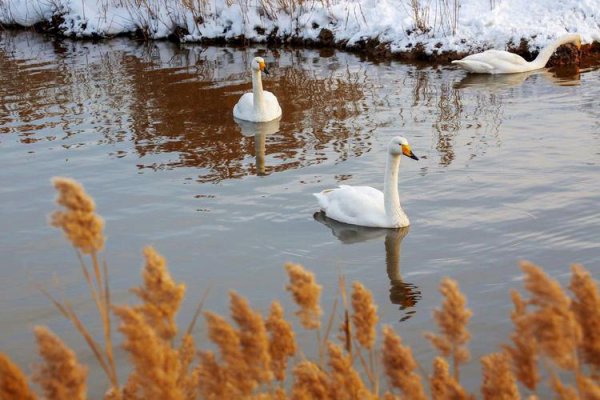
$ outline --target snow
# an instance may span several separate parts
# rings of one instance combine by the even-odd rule
[[[539,49],[558,37],[568,33],[581,33],[583,44],[600,40],[600,0],[419,0],[425,29],[417,30],[409,0],[304,0],[301,7],[298,2],[291,11],[278,6],[286,2],[274,0],[3,0],[0,4],[0,23],[31,26],[60,14],[64,20],[60,26],[65,35],[78,37],[107,36],[141,31],[151,39],[163,39],[174,32],[177,26],[190,32],[182,38],[188,42],[220,38],[229,39],[242,37],[255,42],[265,42],[271,34],[284,41],[294,38],[316,40],[322,28],[329,29],[337,42],[344,41],[347,46],[353,46],[360,40],[377,38],[380,42],[389,43],[393,52],[407,51],[420,43],[428,53],[448,51],[469,52],[490,48],[505,48],[508,42],[518,44],[522,38],[528,40],[531,49]],[[456,15],[453,6],[455,1],[460,5]]]

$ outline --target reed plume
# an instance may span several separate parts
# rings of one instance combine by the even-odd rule
[[[273,301],[271,305],[270,313],[265,325],[270,335],[269,342],[269,353],[271,357],[271,368],[276,379],[280,381],[284,381],[287,367],[288,359],[296,354],[297,348],[294,332],[289,322],[285,320],[283,308],[279,302]]]
[[[244,361],[244,356],[241,351],[240,336],[236,329],[223,318],[216,314],[209,312],[205,312],[206,321],[210,340],[217,345],[220,351],[222,361],[224,362],[223,370],[225,375],[225,381],[239,392],[236,397],[249,396],[256,385],[256,381],[251,378],[251,374],[247,365]]]
[[[600,294],[598,287],[589,274],[581,265],[573,265],[571,282],[569,287],[574,294],[573,300],[571,304],[571,308],[581,329],[582,335],[582,339],[579,347],[583,360],[593,366],[596,370],[600,369]]]
[[[433,363],[433,371],[430,380],[431,396],[432,400],[468,400],[475,399],[450,375],[449,366],[445,359],[441,357],[436,357]]]
[[[565,386],[554,372],[551,374],[550,383],[552,388],[556,395],[556,399],[563,400],[578,400],[579,398],[578,394],[576,389],[570,386]]]
[[[86,390],[87,368],[79,363],[74,352],[70,349],[55,335],[50,330],[45,327],[37,326],[34,330],[38,347],[38,352],[42,358],[43,362],[36,365],[32,379],[35,382],[41,387],[45,397],[48,400],[61,400],[65,399],[80,400],[86,399]]]
[[[131,289],[144,303],[135,307],[136,311],[140,312],[145,318],[148,323],[157,333],[163,340],[171,340],[177,334],[177,327],[175,321],[175,316],[183,299],[185,292],[185,285],[175,283],[168,271],[165,259],[152,247],[149,246],[144,249],[145,265],[143,269],[143,286]]]
[[[411,349],[407,346],[402,345],[401,338],[388,326],[383,326],[383,333],[384,340],[382,349],[383,357],[383,362],[385,373],[391,385],[392,386],[401,390],[406,398],[417,400],[422,400],[426,399],[420,376],[415,371],[417,368],[417,364],[413,357]]]
[[[113,311],[122,320],[118,329],[125,337],[125,341],[122,346],[129,354],[134,368],[129,377],[129,381],[135,382],[129,385],[140,391],[134,395],[140,398],[174,400],[185,400],[183,388],[177,384],[181,369],[180,359],[177,350],[173,349],[168,341],[165,341],[145,319],[143,314],[134,308],[126,306],[114,306]]]
[[[368,349],[372,349],[376,338],[376,328],[378,320],[377,311],[377,306],[374,304],[371,292],[367,289],[359,282],[353,282],[352,303],[353,312],[352,319],[354,325],[357,339],[361,345]]]
[[[271,357],[269,351],[269,340],[263,318],[259,313],[251,309],[246,299],[243,298],[234,292],[230,292],[231,312],[232,317],[239,327],[238,332],[241,352],[243,357],[239,362],[243,362],[247,365],[250,378],[254,380],[259,385],[273,380],[273,374],[270,368],[271,364]]]
[[[298,264],[287,263],[285,267],[288,273],[290,281],[286,288],[292,295],[295,302],[300,308],[296,313],[299,317],[302,325],[307,329],[318,329],[320,326],[320,318],[322,311],[319,304],[322,287],[316,283],[314,275],[312,272],[306,270]]]
[[[540,378],[538,371],[538,348],[536,340],[531,331],[527,316],[524,302],[518,292],[513,290],[511,293],[514,309],[511,314],[511,319],[514,326],[514,330],[510,337],[515,347],[507,346],[504,347],[511,359],[514,372],[518,380],[531,390],[535,390]]]
[[[202,399],[213,400],[235,398],[236,394],[233,387],[228,381],[227,372],[218,362],[214,354],[209,351],[200,351],[199,355],[200,361],[194,373],[197,379],[198,390]]]
[[[467,324],[473,313],[466,306],[466,297],[461,293],[457,282],[446,277],[440,284],[440,292],[443,296],[444,300],[441,308],[434,310],[433,316],[441,332],[440,336],[432,333],[426,333],[425,335],[444,357],[452,357],[453,361],[454,377],[458,382],[459,376],[459,365],[469,360],[470,355],[466,344],[470,338],[470,334],[467,329]]]
[[[576,349],[581,341],[581,329],[571,309],[571,301],[562,290],[558,282],[548,277],[542,269],[529,262],[521,262],[521,267],[525,274],[525,287],[531,294],[530,304],[538,308],[527,315],[527,322],[535,337],[541,351],[549,357],[559,366],[564,369],[573,370],[578,368]]]
[[[100,251],[103,248],[105,239],[103,232],[104,222],[95,212],[95,205],[94,201],[85,191],[82,185],[70,178],[56,177],[51,180],[58,193],[57,203],[67,209],[63,211],[55,211],[51,216],[51,224],[56,227],[60,228],[64,231],[65,235],[74,246],[85,254],[89,254]]]
[[[328,347],[329,361],[328,363],[331,370],[330,377],[331,386],[330,393],[332,399],[353,399],[362,400],[374,399],[378,398],[367,389],[358,372],[353,368],[350,356],[345,356],[339,346],[329,342]]]
[[[13,400],[35,400],[36,398],[35,394],[30,390],[26,376],[5,354],[0,352],[0,399]]]
[[[481,358],[481,362],[483,369],[483,381],[481,390],[484,400],[517,400],[521,398],[518,389],[515,377],[511,370],[509,357],[504,351],[487,355]]]
[[[193,336],[189,334],[185,334],[181,340],[180,348],[177,350],[179,358],[180,368],[180,372],[176,384],[184,390],[185,398],[189,400],[196,399],[197,395],[197,385],[198,377],[194,370],[190,372],[190,368],[196,356],[196,348]]]
[[[324,400],[329,399],[330,387],[329,377],[316,363],[309,361],[300,361],[294,368],[293,373],[295,378],[293,383],[291,397],[292,400]]]

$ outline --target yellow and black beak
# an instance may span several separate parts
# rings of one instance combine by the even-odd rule
[[[402,151],[404,155],[414,160],[419,160],[419,159],[412,151],[409,145],[403,145],[402,147]]]
[[[270,75],[268,69],[267,70],[266,65],[264,62],[260,62],[262,63],[259,63],[260,70],[266,74],[266,75]]]

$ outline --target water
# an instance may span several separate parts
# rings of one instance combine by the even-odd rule
[[[140,44],[122,38],[99,43],[58,41],[31,33],[0,32],[0,221],[3,233],[0,237],[0,348],[24,368],[35,361],[31,327],[42,324],[54,330],[92,366],[90,384],[95,394],[104,387],[102,375],[86,345],[37,288],[42,285],[73,304],[94,331],[99,326],[73,251],[60,232],[46,224],[48,214],[55,209],[51,176],[70,176],[84,183],[106,221],[108,241],[105,255],[109,265],[114,302],[135,302],[128,289],[139,284],[143,245],[154,245],[168,260],[173,277],[187,284],[187,296],[178,320],[185,327],[206,287],[211,291],[204,308],[227,313],[227,290],[235,289],[264,311],[275,297],[291,312],[283,264],[288,261],[299,262],[314,271],[324,288],[323,307],[330,311],[341,273],[348,282],[359,280],[372,290],[384,322],[393,325],[427,368],[434,354],[420,333],[434,329],[430,311],[441,303],[437,287],[445,275],[457,279],[474,313],[470,324],[473,359],[498,348],[511,330],[509,289],[522,287],[517,260],[534,260],[563,283],[568,282],[570,263],[583,263],[597,279],[600,266],[600,185],[600,70],[591,70],[559,77],[548,71],[502,77],[471,77],[448,66],[434,67],[387,62],[373,63],[347,53],[311,50],[242,49],[173,45],[169,43]],[[401,199],[412,224],[409,230],[397,231],[355,229],[321,220],[312,193],[341,183],[382,187],[387,142],[398,133],[408,138],[419,162],[404,158],[400,173]],[[235,123],[230,111],[241,94],[250,89],[249,62],[256,54],[266,58],[272,75],[264,80],[264,87],[277,95],[284,111],[282,120],[258,133],[255,127]],[[468,387],[477,391],[479,362],[472,362],[461,376]],[[302,343],[311,343],[312,334],[299,337]],[[199,325],[197,335],[202,338],[205,330]]]

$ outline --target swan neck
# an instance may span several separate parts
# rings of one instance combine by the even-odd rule
[[[253,98],[253,107],[255,112],[260,113],[264,112],[264,94],[262,84],[261,73],[258,69],[257,71],[253,70],[252,73]]]
[[[398,221],[402,213],[398,189],[398,180],[400,161],[400,155],[389,154],[388,156],[385,175],[384,188],[384,199],[385,211],[388,218],[394,221]]]
[[[536,58],[532,63],[538,68],[543,68],[549,60],[558,47],[564,44],[574,42],[578,39],[578,35],[568,35],[558,39],[551,43],[543,49],[540,52]]]

